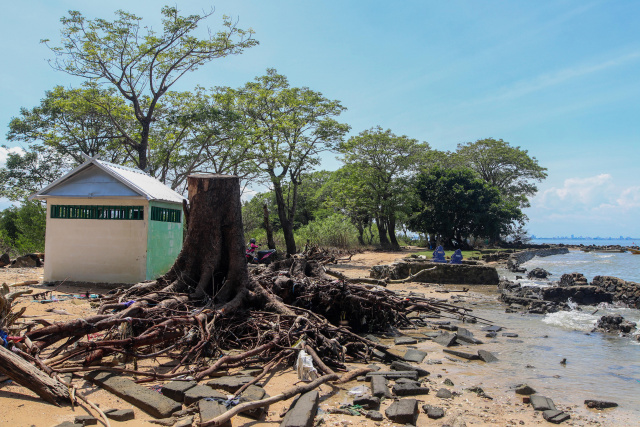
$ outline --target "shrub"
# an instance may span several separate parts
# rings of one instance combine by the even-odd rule
[[[325,247],[350,248],[358,245],[356,228],[351,223],[348,218],[340,214],[334,214],[325,218],[312,221],[296,231],[296,245],[301,248],[309,241],[314,244]]]

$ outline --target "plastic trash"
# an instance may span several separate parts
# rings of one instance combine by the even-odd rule
[[[313,361],[312,357],[303,350],[300,350],[296,363],[296,367],[298,379],[302,381],[312,381],[319,377],[317,371],[313,365]]]
[[[349,393],[347,394],[356,396],[368,394],[369,390],[367,386],[363,385],[359,385],[352,388],[347,392]]]

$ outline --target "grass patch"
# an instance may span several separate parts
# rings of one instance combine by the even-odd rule
[[[481,258],[482,255],[480,251],[476,250],[473,250],[469,251],[461,251],[462,255],[463,255],[463,259],[468,259],[471,257],[476,257]],[[418,255],[423,255],[427,257],[427,258],[431,258],[433,253],[433,250],[429,250],[425,251],[416,253]],[[445,258],[450,260],[450,256],[456,251],[452,250],[448,250],[450,251],[445,251]]]

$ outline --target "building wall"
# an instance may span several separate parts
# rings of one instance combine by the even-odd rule
[[[44,281],[62,281],[60,280],[115,283],[136,283],[146,279],[147,255],[146,249],[149,213],[148,201],[141,198],[122,199],[106,198],[60,198],[48,197],[47,202],[47,219],[45,249],[46,257],[44,272]],[[126,206],[144,206],[144,220],[73,219],[51,218],[51,205],[103,205]]]
[[[147,259],[146,280],[153,280],[163,275],[168,271],[175,261],[182,248],[183,238],[183,224],[182,205],[155,201],[149,201],[149,210],[154,207],[174,209],[180,211],[180,222],[168,222],[152,220],[151,215],[145,218],[149,219],[148,225],[149,229],[147,241]]]

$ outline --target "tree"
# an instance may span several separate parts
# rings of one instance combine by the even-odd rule
[[[303,179],[304,174],[320,163],[319,154],[336,146],[349,129],[349,125],[338,123],[335,119],[345,108],[336,100],[329,100],[320,93],[305,87],[301,88],[290,87],[286,77],[277,73],[276,69],[268,69],[266,75],[259,77],[237,90],[227,88],[225,92],[236,99],[237,110],[242,114],[253,149],[253,157],[254,167],[261,172],[271,185],[275,195],[278,215],[285,239],[287,254],[296,253],[296,247],[293,231],[295,218],[298,206],[298,191]]]
[[[122,143],[135,153],[134,163],[141,169],[146,169],[148,165],[149,140],[159,101],[182,76],[217,58],[240,53],[258,42],[252,38],[253,31],[239,29],[229,17],[223,16],[224,29],[201,40],[193,34],[200,22],[212,15],[213,11],[201,15],[179,16],[177,8],[166,6],[162,8],[162,33],[157,33],[141,24],[141,18],[121,10],[116,12],[117,19],[109,21],[103,19],[87,20],[79,11],[69,11],[69,17],[62,17],[61,46],[50,47],[57,57],[52,63],[54,69],[98,83],[105,83],[116,89],[129,104],[139,125],[135,133],[122,127],[115,118],[112,122],[123,135]],[[110,105],[100,103],[101,107],[107,112],[111,111]]]
[[[416,189],[420,202],[410,222],[411,229],[425,233],[432,233],[442,236],[446,245],[455,246],[453,240],[457,240],[458,246],[463,245],[466,238],[471,236],[488,237],[492,239],[498,239],[500,235],[506,233],[514,222],[522,221],[524,216],[514,201],[503,198],[497,188],[491,186],[482,180],[471,169],[444,169],[436,166],[418,175],[416,179]]]
[[[426,158],[429,148],[428,144],[419,142],[406,136],[397,136],[389,130],[384,131],[380,126],[362,132],[357,136],[351,138],[340,146],[339,150],[354,182],[353,185],[359,186],[365,191],[365,195],[370,198],[375,209],[369,213],[376,219],[381,246],[399,249],[399,244],[396,239],[395,232],[398,211],[409,206],[405,203],[407,184],[407,179],[413,175]]]
[[[44,205],[38,201],[25,201],[19,206],[13,206],[0,212],[0,239],[5,247],[9,249],[16,255],[34,252],[39,252],[44,251],[45,239],[46,209]]]
[[[537,159],[528,155],[527,150],[523,150],[519,147],[511,147],[509,143],[500,139],[486,138],[472,143],[458,144],[457,154],[464,164],[476,171],[484,181],[497,188],[508,199],[517,201],[522,208],[529,206],[528,198],[533,196],[537,191],[537,187],[532,181],[540,182],[547,177],[546,168],[539,166]]]

